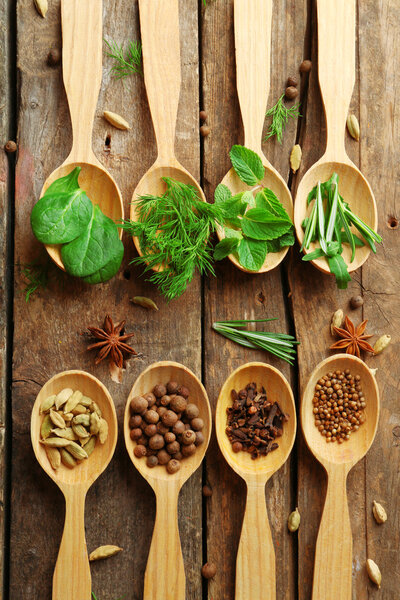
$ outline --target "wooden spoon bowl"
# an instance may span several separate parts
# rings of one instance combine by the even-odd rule
[[[279,370],[265,363],[253,362],[244,365],[235,370],[224,383],[219,396],[216,409],[216,435],[221,451],[231,468],[245,480],[247,485],[247,500],[236,564],[236,600],[249,600],[249,589],[253,600],[275,600],[276,593],[275,555],[265,502],[265,485],[268,480],[285,462],[289,456],[295,440],[296,432],[296,410],[292,391],[288,382]],[[251,382],[255,382],[259,386],[264,386],[269,400],[278,402],[283,412],[289,414],[289,419],[284,425],[282,437],[278,438],[278,448],[267,455],[253,460],[248,452],[234,453],[225,431],[227,423],[226,409],[232,405],[231,389],[238,391]],[[252,552],[255,546],[258,552]]]
[[[85,372],[73,370],[60,373],[51,378],[41,389],[33,406],[31,420],[31,439],[36,458],[43,469],[55,482],[61,490],[65,498],[66,506],[65,526],[53,578],[53,600],[70,600],[75,597],[84,600],[91,600],[91,577],[85,538],[84,517],[84,510],[86,493],[92,484],[106,468],[112,457],[115,449],[118,433],[117,419],[112,398],[103,384],[93,376]],[[43,418],[39,411],[43,400],[67,387],[80,392],[96,401],[108,425],[108,438],[102,446],[98,441],[91,456],[70,469],[61,464],[57,471],[52,470],[44,447],[40,442],[40,429]]]
[[[134,465],[155,491],[157,504],[156,519],[144,580],[144,600],[185,600],[185,576],[183,559],[179,536],[177,508],[179,491],[185,482],[201,464],[208,446],[211,432],[211,411],[206,391],[200,381],[187,367],[175,362],[163,361],[149,366],[138,378],[134,384],[127,400],[124,419],[124,432],[126,448]],[[159,465],[153,468],[149,468],[144,457],[140,459],[134,455],[135,442],[131,440],[129,423],[130,417],[130,403],[132,398],[150,392],[157,383],[166,383],[170,381],[176,381],[190,390],[189,401],[197,405],[204,424],[204,442],[198,447],[194,455],[182,459],[180,470],[172,475],[168,473],[165,466]]]
[[[368,366],[359,358],[346,354],[337,354],[322,361],[312,373],[303,394],[301,409],[301,419],[303,431],[307,444],[313,454],[324,467],[328,475],[328,484],[324,508],[317,539],[312,600],[352,600],[352,537],[346,490],[346,480],[349,471],[368,451],[374,439],[378,425],[380,405],[377,383]],[[357,431],[351,433],[350,439],[341,444],[334,442],[327,443],[315,425],[312,402],[316,383],[323,376],[332,371],[349,369],[352,375],[360,375],[360,381],[366,404],[365,412],[366,420]]]
[[[330,161],[322,158],[319,162],[312,166],[303,177],[297,192],[294,213],[294,221],[298,240],[301,246],[304,238],[304,231],[302,227],[303,220],[310,215],[313,202],[307,207],[307,197],[310,192],[318,182],[326,182],[335,171],[339,177],[339,193],[349,205],[352,211],[368,225],[373,229],[377,230],[377,208],[372,190],[368,182],[362,174],[350,160],[346,163]],[[356,247],[355,258],[351,263],[351,249],[349,244],[343,244],[343,250],[342,255],[348,267],[349,272],[356,270],[365,262],[371,251],[366,241],[364,247]],[[331,273],[325,257],[311,261],[317,268],[326,273]],[[306,255],[320,246],[312,241],[308,250],[304,250]],[[353,225],[350,230],[363,240],[361,235]]]
[[[104,169],[93,155],[93,159],[99,164],[93,164],[85,162],[70,162],[69,158],[65,163],[56,169],[47,179],[44,184],[41,192],[41,196],[45,193],[46,189],[57,179],[66,176],[76,167],[81,167],[81,171],[78,179],[80,187],[84,190],[93,204],[97,204],[105,215],[119,223],[124,217],[124,208],[121,194],[116,183],[110,174]],[[61,245],[45,245],[47,251],[52,259],[61,269],[65,270],[61,257]],[[120,239],[122,237],[122,228],[119,232]]]

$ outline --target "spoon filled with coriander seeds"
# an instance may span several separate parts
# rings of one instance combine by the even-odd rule
[[[294,218],[297,238],[305,254],[302,260],[309,260],[322,272],[335,274],[339,288],[346,288],[350,278],[349,273],[359,268],[367,259],[371,251],[376,252],[376,244],[383,240],[377,233],[377,208],[373,192],[368,182],[346,153],[345,144],[346,123],[355,81],[356,29],[356,0],[317,0],[318,46],[318,77],[326,117],[327,139],[325,153],[304,175],[297,189]]]
[[[290,246],[294,243],[293,231],[293,204],[291,194],[283,178],[265,157],[261,147],[261,140],[270,85],[271,33],[273,0],[234,0],[234,22],[237,90],[244,130],[244,144],[248,157],[245,178],[239,175],[232,155],[234,151],[240,168],[242,161],[240,146],[234,146],[230,153],[233,166],[225,176],[216,191],[216,203],[218,190],[228,190],[234,196],[242,192],[257,192],[255,198],[255,208],[249,210],[270,209],[272,195],[272,218],[276,219],[277,214],[287,222],[288,235],[291,239],[286,245],[283,241],[271,248],[266,241],[273,239],[268,232],[264,236],[246,237],[240,242],[236,252],[229,254],[229,259],[242,271],[253,273],[264,273],[277,267],[284,258]],[[217,232],[220,240],[229,237],[236,237],[233,231],[228,235],[229,228],[218,227]],[[261,227],[267,227],[266,218],[261,217]],[[258,169],[254,169],[255,163],[259,163]],[[277,205],[280,212],[274,212]]]
[[[212,427],[210,406],[206,391],[198,378],[188,368],[178,363],[166,361],[155,363],[142,372],[134,384],[127,400],[124,418],[124,432],[126,448],[134,465],[154,490],[156,497],[156,519],[145,573],[143,600],[185,600],[186,580],[178,526],[178,498],[181,487],[201,464],[209,442]]]
[[[380,405],[378,387],[374,376],[366,364],[360,358],[347,354],[337,354],[320,362],[310,376],[303,394],[300,412],[302,427],[305,439],[310,450],[325,469],[328,477],[326,497],[317,539],[315,555],[312,600],[352,600],[352,565],[353,559],[352,536],[346,487],[347,475],[354,465],[364,457],[373,442],[378,425]]]
[[[142,177],[133,193],[129,223],[124,226],[132,235],[139,255],[134,262],[145,267],[146,271],[154,271],[149,280],[158,285],[160,290],[169,300],[182,294],[192,277],[195,268],[209,270],[208,238],[215,225],[211,215],[212,207],[206,203],[204,193],[192,175],[180,164],[175,155],[175,132],[181,85],[181,70],[179,16],[179,0],[139,0],[139,9],[142,43],[144,78],[155,135],[158,153],[156,161]]]
[[[42,387],[33,406],[31,420],[31,440],[37,460],[49,477],[57,484],[64,496],[66,505],[65,524],[53,578],[53,600],[91,600],[91,575],[85,537],[85,528],[84,519],[86,494],[92,484],[106,468],[113,456],[118,434],[117,420],[113,400],[104,385],[92,375],[82,371],[65,371],[54,376]]]
[[[116,183],[94,154],[92,147],[92,129],[102,77],[102,23],[103,11],[102,0],[61,0],[61,14],[63,47],[62,58],[63,78],[71,117],[73,142],[70,153],[62,165],[55,169],[46,180],[41,191],[41,198],[34,209],[32,225],[37,238],[45,244],[46,250],[57,266],[75,276],[81,277],[88,283],[97,283],[109,279],[119,268],[123,255],[122,230],[118,231],[115,223],[124,219],[124,209],[121,194]],[[51,206],[43,206],[45,196],[53,201]],[[37,220],[44,213],[45,219]]]
[[[275,553],[266,506],[265,491],[266,482],[281,468],[290,455],[296,437],[296,410],[292,391],[288,382],[281,372],[273,366],[258,361],[243,365],[231,373],[223,385],[219,395],[216,410],[215,425],[218,444],[225,459],[233,470],[247,483],[247,498],[236,562],[235,600],[276,600],[276,582]]]

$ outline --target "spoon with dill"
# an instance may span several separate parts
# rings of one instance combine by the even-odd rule
[[[142,44],[144,78],[156,139],[158,154],[156,161],[140,180],[133,194],[130,215],[131,222],[140,221],[140,210],[143,205],[143,198],[157,202],[172,186],[176,199],[176,193],[187,200],[185,211],[192,200],[206,203],[205,197],[199,185],[193,177],[176,159],[174,147],[176,122],[181,83],[179,16],[178,0],[139,0],[139,8]],[[159,253],[154,246],[152,259],[146,251],[146,261],[150,268],[160,273],[167,268],[165,253]],[[134,242],[140,257],[144,253],[139,237],[133,227]],[[182,284],[177,290],[173,290],[170,299],[182,292]],[[158,275],[168,288],[168,283],[162,279],[166,276]],[[167,210],[175,210],[170,205]],[[173,244],[173,237],[169,241]]]
[[[244,146],[260,156],[264,167],[264,177],[257,188],[268,188],[272,191],[282,204],[290,218],[293,219],[293,204],[291,195],[283,178],[269,162],[263,153],[261,147],[261,139],[270,84],[270,58],[272,15],[272,0],[234,0],[234,23],[235,37],[237,89],[245,137]],[[289,245],[276,252],[268,252],[261,268],[257,271],[250,271],[241,265],[239,261],[233,254],[229,255],[230,260],[239,268],[244,271],[254,273],[263,273],[275,268],[284,258],[288,250]],[[228,187],[233,195],[249,190],[248,185],[240,180],[235,170],[231,168],[222,180],[222,184]],[[221,241],[225,235],[223,228],[218,228],[218,235]]]

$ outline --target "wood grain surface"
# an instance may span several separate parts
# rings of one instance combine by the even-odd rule
[[[63,495],[36,462],[30,439],[30,412],[39,389],[52,375],[67,369],[83,369],[101,379],[115,401],[120,435],[112,462],[88,492],[85,513],[86,538],[89,552],[101,544],[115,544],[125,549],[118,556],[91,564],[93,590],[99,600],[142,600],[145,570],[155,518],[155,494],[128,458],[123,439],[123,412],[132,384],[147,365],[159,360],[174,360],[187,366],[204,382],[214,414],[222,383],[236,367],[253,360],[265,361],[280,369],[292,385],[297,402],[315,365],[329,354],[331,314],[339,307],[357,324],[367,317],[370,334],[392,334],[392,344],[380,355],[366,359],[370,368],[376,368],[381,398],[381,415],[376,439],[367,456],[349,472],[347,487],[353,542],[352,600],[398,600],[400,585],[398,551],[400,544],[400,423],[398,346],[400,281],[398,148],[400,144],[399,79],[400,51],[399,47],[400,7],[398,0],[357,0],[356,37],[356,80],[349,110],[359,118],[361,133],[359,144],[346,133],[346,152],[368,180],[375,195],[383,246],[354,274],[347,290],[337,290],[333,278],[302,262],[296,244],[278,269],[258,275],[243,273],[227,259],[216,265],[217,278],[194,279],[184,296],[168,305],[129,262],[136,254],[132,241],[125,236],[126,252],[122,268],[113,281],[90,288],[49,265],[49,285],[26,303],[23,291],[26,283],[20,267],[16,266],[14,290],[5,285],[14,265],[48,261],[46,252],[32,235],[28,216],[48,175],[65,160],[71,150],[72,132],[61,67],[46,64],[50,48],[61,48],[60,0],[50,0],[46,19],[39,17],[32,0],[4,0],[0,9],[0,66],[2,147],[12,134],[14,105],[18,123],[15,201],[9,205],[8,158],[0,151],[0,332],[0,565],[5,565],[4,600],[50,600],[53,574],[64,521]],[[176,157],[201,184],[208,200],[230,167],[228,152],[232,144],[244,142],[236,88],[233,0],[179,0],[181,79],[175,146]],[[204,463],[181,489],[178,513],[188,600],[234,600],[235,591],[235,564],[246,498],[246,486],[223,459],[213,432]],[[325,151],[326,129],[318,82],[316,0],[273,0],[270,93],[265,105],[272,106],[284,91],[288,75],[299,78],[302,120],[289,122],[282,145],[271,139],[262,145],[263,152],[295,193],[299,180]],[[314,552],[326,491],[326,476],[299,433],[291,457],[267,483],[265,495],[276,557],[277,600],[311,600]],[[92,142],[95,155],[120,186],[126,214],[136,185],[158,156],[143,77],[138,74],[116,82],[103,46],[102,82],[94,120]],[[280,318],[269,325],[270,330],[295,333],[300,341],[298,364],[292,369],[278,359],[235,345],[211,330],[214,320],[271,317]],[[126,330],[135,332],[133,345],[143,356],[129,361],[120,384],[112,380],[106,363],[94,366],[94,356],[86,351],[88,340],[81,334],[88,325],[100,326],[108,312],[115,321],[126,319]],[[121,44],[140,39],[138,1],[103,0],[103,37]],[[4,452],[5,409],[7,405],[7,365],[13,365],[11,443],[12,455]],[[368,579],[364,563],[369,556],[380,566],[383,578],[380,592]],[[131,125],[129,132],[113,128],[102,116],[104,109],[121,114]],[[295,177],[289,170],[289,152],[296,141],[302,145],[303,161]],[[153,297],[161,310],[149,312],[129,302],[133,295]],[[388,523],[378,526],[372,516],[372,500],[380,501],[388,511]],[[287,516],[298,505],[302,520],[298,534],[287,532]],[[207,582],[200,575],[201,566],[207,560],[217,565],[217,575]],[[199,136],[199,109],[207,111],[208,137]],[[300,76],[297,69],[304,57],[313,60],[311,74]],[[351,311],[348,300],[361,293],[364,307]],[[212,497],[202,497],[201,488],[206,482],[213,490]],[[3,547],[3,511],[8,505],[5,542]],[[7,236],[7,222],[14,223],[14,240]],[[15,243],[14,258],[6,254],[6,245]],[[6,345],[7,330],[13,333],[13,347]],[[2,485],[10,479],[12,485],[5,498]]]

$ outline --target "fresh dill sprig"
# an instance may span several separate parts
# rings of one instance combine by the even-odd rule
[[[266,140],[276,135],[278,142],[282,144],[282,137],[289,119],[301,116],[299,111],[300,103],[298,103],[289,108],[283,103],[284,94],[283,93],[276,104],[266,112],[266,117],[272,117],[272,121],[269,129],[264,139]]]
[[[266,318],[268,319],[244,320],[233,320],[216,322],[212,325],[213,329],[225,337],[243,346],[254,349],[263,349],[280,358],[292,365],[296,354],[295,345],[299,344],[294,337],[288,334],[267,332],[263,331],[250,331],[246,329],[248,323],[261,323],[276,320],[275,318]]]
[[[197,270],[202,274],[214,274],[212,254],[212,249],[209,243],[209,237],[216,227],[216,223],[222,222],[222,209],[217,205],[212,205],[200,200],[196,188],[170,178],[164,177],[167,188],[164,194],[160,197],[148,195],[142,196],[135,200],[137,221],[126,221],[120,226],[139,239],[142,254],[131,262],[145,267],[145,273],[152,273],[147,280],[158,286],[161,293],[170,301],[183,293]]]
[[[24,289],[25,299],[27,303],[28,303],[32,296],[39,289],[46,289],[49,281],[49,274],[50,264],[49,261],[44,264],[37,262],[27,263],[18,265],[21,269],[21,273],[27,281],[27,283]]]
[[[111,71],[116,79],[122,79],[132,74],[136,73],[143,74],[141,62],[142,52],[142,45],[140,41],[135,41],[129,40],[127,52],[125,52],[122,46],[118,46],[116,42],[112,41],[110,42],[105,39],[105,42],[109,50],[106,55],[115,61],[111,69]]]

